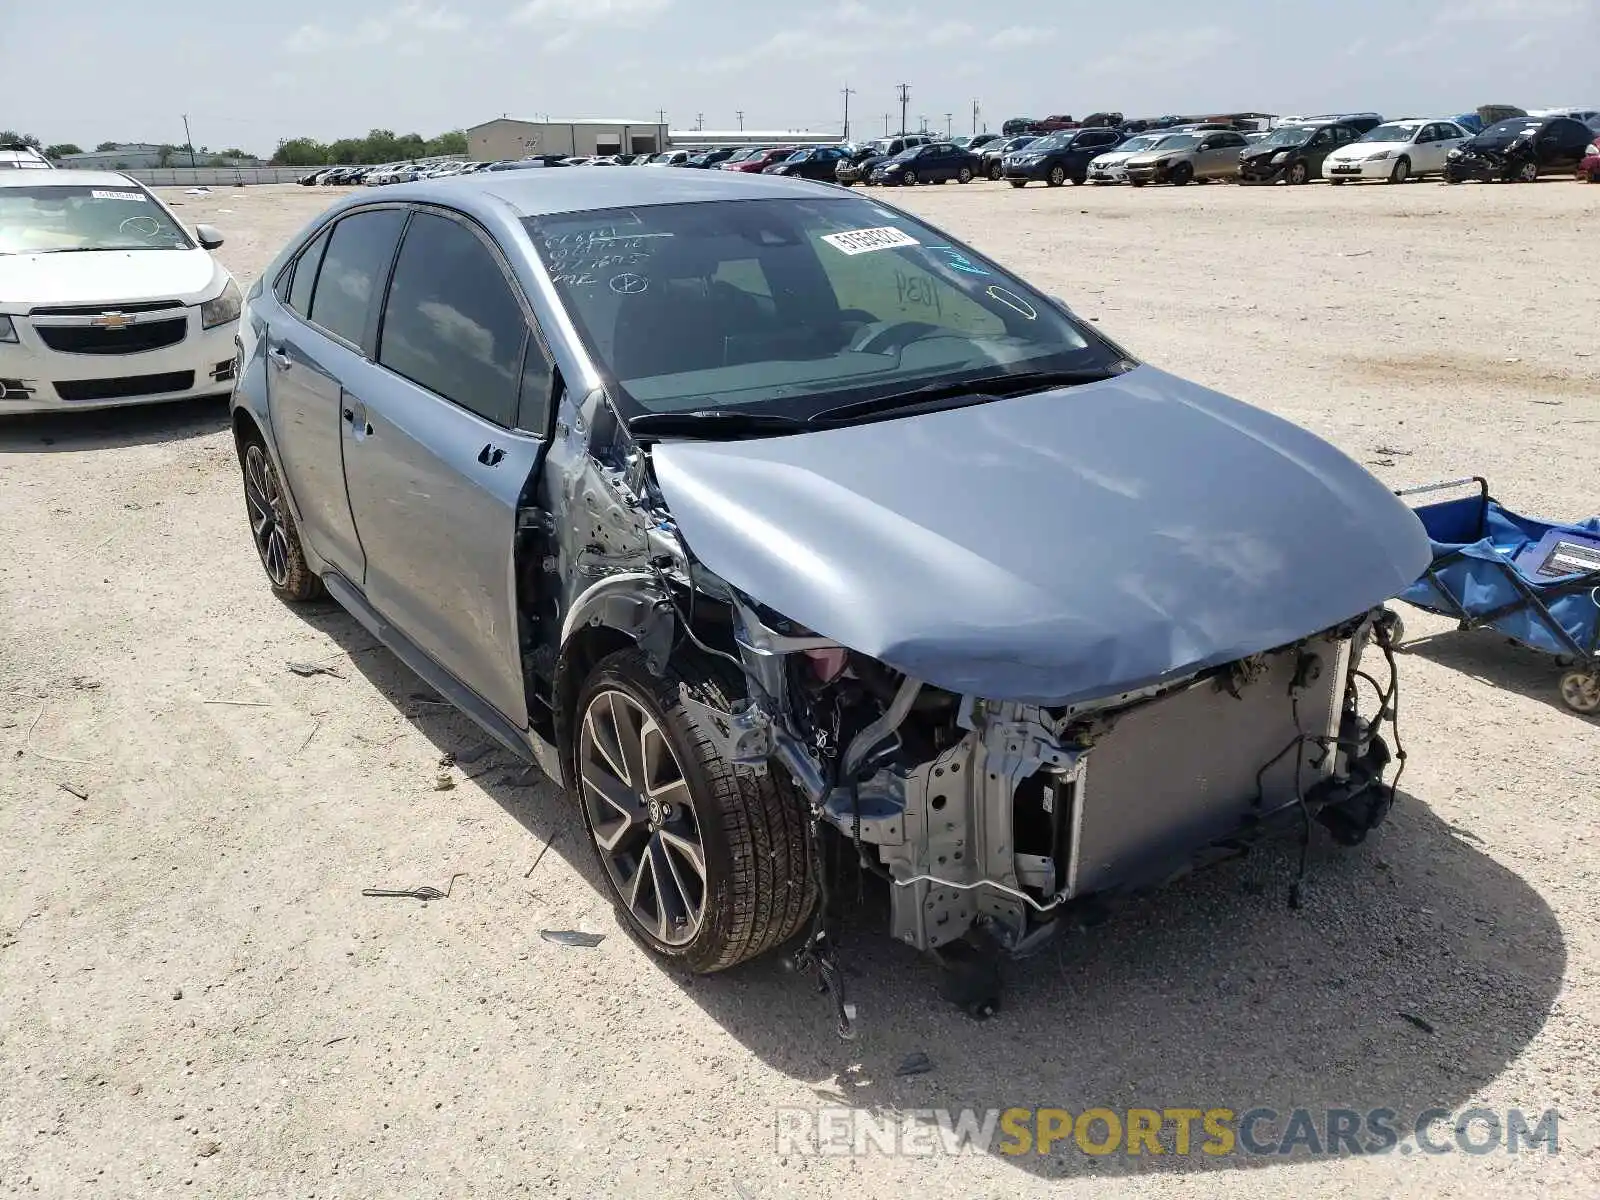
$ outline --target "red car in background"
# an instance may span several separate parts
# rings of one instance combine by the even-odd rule
[[[721,164],[721,170],[761,173],[767,167],[784,160],[794,153],[795,146],[763,149],[742,158],[737,155]]]
[[[1577,170],[1579,180],[1591,183],[1600,183],[1600,132],[1597,132],[1595,139],[1587,148],[1585,155],[1581,161]]]

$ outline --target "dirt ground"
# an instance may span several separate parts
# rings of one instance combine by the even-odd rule
[[[1552,662],[1409,611],[1401,721],[1409,761],[1393,819],[1358,851],[1315,839],[1304,909],[1284,904],[1296,848],[1287,844],[1176,885],[1014,969],[1002,1013],[973,1024],[936,996],[937,972],[864,922],[845,942],[862,1035],[840,1043],[824,999],[774,961],[706,980],[679,977],[651,960],[615,923],[571,806],[508,760],[333,606],[295,613],[271,598],[248,536],[223,404],[0,421],[0,1191],[65,1196],[854,1196],[1594,1196],[1600,1189],[1600,925],[1593,916],[1600,883],[1600,726],[1561,707]],[[1517,511],[1571,518],[1600,511],[1593,466],[1600,443],[1600,280],[1595,267],[1600,189],[1557,180],[1533,186],[1147,189],[936,187],[895,197],[1055,293],[1146,360],[1280,413],[1330,439],[1394,485],[1478,473]],[[1561,1111],[1560,1152],[1269,1158],[1084,1154],[824,1157],[778,1152],[775,1110],[832,1105],[872,1115],[935,1108],[1148,1106]],[[245,285],[331,194],[284,185],[176,196],[184,219],[211,221],[229,236],[220,255]],[[435,903],[362,897],[363,887],[452,884]],[[541,928],[604,933],[592,950],[551,944]],[[929,1055],[930,1073],[896,1075],[912,1051]],[[296,676],[287,661],[321,662],[338,675]]]

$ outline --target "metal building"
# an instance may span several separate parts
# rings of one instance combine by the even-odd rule
[[[589,118],[525,120],[503,117],[467,128],[468,158],[477,161],[517,159],[536,154],[581,155],[659,153],[667,147],[667,128],[665,124],[647,120],[622,120]]]

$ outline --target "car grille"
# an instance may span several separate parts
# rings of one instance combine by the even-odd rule
[[[48,306],[34,307],[29,310],[29,316],[98,316],[113,309],[123,313],[140,313],[181,309],[184,305],[178,300],[155,301],[110,305],[104,303],[90,305]]]
[[[35,330],[46,346],[58,352],[82,354],[127,354],[153,350],[178,344],[186,337],[187,317],[179,316],[173,319],[111,328],[96,326],[71,326],[35,325]]]
[[[194,371],[185,371],[107,379],[57,381],[54,385],[58,395],[63,401],[89,401],[135,397],[189,390],[194,385]]]

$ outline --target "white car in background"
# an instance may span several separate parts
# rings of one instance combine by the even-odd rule
[[[0,414],[100,408],[229,393],[233,386],[241,294],[233,278],[208,252],[223,243],[219,232],[201,224],[190,234],[152,193],[130,178],[114,171],[0,171]]]
[[[1097,156],[1088,163],[1087,178],[1091,184],[1104,185],[1127,182],[1126,163],[1134,155],[1153,150],[1166,140],[1177,135],[1176,131],[1160,131],[1136,135],[1117,146],[1115,150]]]
[[[1454,121],[1438,119],[1406,119],[1380,124],[1357,140],[1328,153],[1321,172],[1333,184],[1365,179],[1402,183],[1409,179],[1442,172],[1449,152],[1464,143],[1471,135]]]

